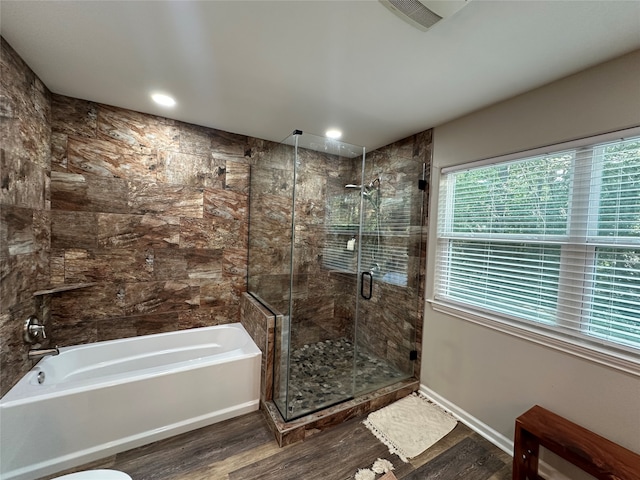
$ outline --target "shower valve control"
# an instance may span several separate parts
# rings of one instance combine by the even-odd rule
[[[23,330],[23,340],[28,344],[34,344],[39,341],[47,338],[44,325],[39,322],[38,318],[34,316],[30,316],[24,323]]]

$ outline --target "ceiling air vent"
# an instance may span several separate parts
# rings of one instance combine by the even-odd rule
[[[380,2],[399,17],[415,27],[423,31],[427,31],[432,26],[443,18],[451,15],[464,6],[468,0],[451,0],[447,1],[419,0],[380,0]]]

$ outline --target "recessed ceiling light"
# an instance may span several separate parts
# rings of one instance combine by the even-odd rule
[[[334,129],[328,129],[325,134],[328,138],[337,139],[341,137],[342,136],[342,132],[340,130]]]
[[[176,102],[173,98],[169,96],[164,94],[156,93],[157,94],[152,94],[152,99],[158,104],[164,106],[170,107],[175,106]]]

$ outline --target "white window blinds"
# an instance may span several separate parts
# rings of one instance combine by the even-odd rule
[[[542,155],[444,172],[441,177],[438,220],[438,259],[435,295],[436,300],[532,326],[542,332],[552,332],[581,343],[635,351],[640,350],[640,136],[612,142],[592,144]]]
[[[364,207],[361,229],[359,224],[361,199],[359,195],[350,192],[332,197],[327,206],[326,240],[323,255],[323,264],[325,268],[342,273],[357,273],[358,251],[361,255],[362,271],[371,271],[378,281],[403,287],[408,286],[408,250],[412,231],[411,222],[411,198],[400,191],[397,197],[384,197],[366,198],[361,202]],[[353,250],[348,249],[351,241]]]

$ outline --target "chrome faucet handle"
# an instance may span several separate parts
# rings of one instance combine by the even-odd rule
[[[29,316],[25,322],[23,328],[23,340],[28,344],[33,344],[39,342],[37,340],[46,339],[45,325],[41,324],[37,317],[33,316]]]
[[[30,329],[34,336],[38,337],[39,336],[43,337],[41,338],[43,339],[47,339],[44,325],[32,325]]]

